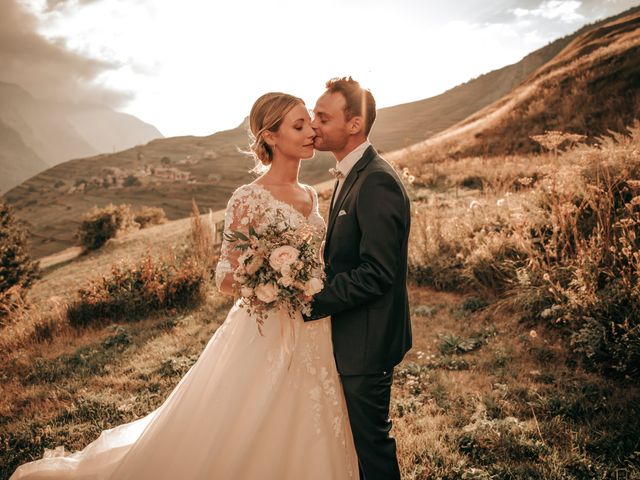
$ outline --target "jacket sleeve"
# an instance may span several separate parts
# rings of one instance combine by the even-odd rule
[[[359,265],[352,270],[336,274],[314,298],[312,305],[312,314],[305,320],[312,320],[341,312],[374,300],[385,294],[397,279],[399,256],[407,227],[407,208],[405,195],[397,179],[385,172],[375,172],[368,175],[363,182],[356,201],[356,213],[361,233]]]

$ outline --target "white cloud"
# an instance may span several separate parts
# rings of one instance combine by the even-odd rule
[[[572,0],[545,0],[538,8],[532,9],[517,8],[512,10],[517,18],[536,17],[551,20],[559,20],[568,23],[573,23],[585,20],[585,17],[576,11],[582,6],[582,1]]]
[[[448,0],[403,0],[394,3],[387,0],[326,0],[322,4],[292,0],[209,2],[198,0],[13,0],[28,8],[37,18],[33,26],[44,39],[77,56],[100,63],[89,80],[110,92],[125,92],[119,106],[129,100],[125,110],[155,125],[167,135],[188,134],[203,135],[238,125],[248,112],[254,99],[269,90],[288,91],[304,98],[311,107],[327,79],[333,76],[352,75],[373,91],[380,108],[433,96],[479,75],[514,62],[552,40],[575,30],[580,24],[612,13],[609,0],[500,0],[481,7],[468,0],[455,3]],[[638,0],[616,0],[616,13],[626,4]],[[70,77],[67,69],[62,69],[63,76]]]

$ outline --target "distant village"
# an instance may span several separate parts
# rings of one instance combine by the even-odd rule
[[[203,159],[212,159],[218,156],[215,152],[209,151],[202,157],[196,157],[189,155],[182,159],[174,162],[167,156],[161,158],[160,165],[144,163],[144,158],[143,154],[138,154],[138,163],[143,163],[142,166],[126,169],[115,167],[105,167],[100,174],[86,178],[76,179],[74,185],[68,186],[66,190],[67,195],[97,188],[122,188],[145,185],[153,185],[171,182],[182,182],[193,184],[203,182],[194,178],[191,172],[177,168],[181,166],[189,166],[198,164]],[[205,184],[218,183],[221,179],[221,175],[213,173],[206,176]],[[58,181],[54,188],[61,188],[67,186],[66,182]]]

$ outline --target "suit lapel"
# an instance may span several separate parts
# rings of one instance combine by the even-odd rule
[[[330,206],[330,212],[326,238],[327,238],[326,247],[334,226],[337,217],[341,207],[347,195],[353,186],[358,177],[360,172],[364,169],[369,162],[377,153],[373,146],[369,146],[365,151],[360,159],[356,163],[347,176],[333,207]],[[335,187],[332,198],[335,197]]]

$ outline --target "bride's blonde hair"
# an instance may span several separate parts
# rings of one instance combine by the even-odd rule
[[[274,153],[272,147],[265,142],[262,134],[266,131],[277,132],[286,114],[299,103],[305,104],[303,100],[295,96],[279,92],[270,92],[263,95],[256,100],[252,107],[249,118],[250,136],[251,141],[250,150],[256,161],[256,165],[252,171],[256,173],[262,173],[272,162]]]

